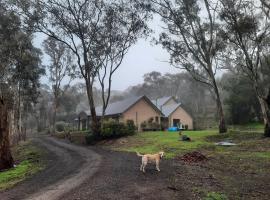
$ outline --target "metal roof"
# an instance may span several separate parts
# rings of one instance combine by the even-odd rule
[[[181,106],[181,104],[179,103],[177,104],[175,104],[164,106],[161,107],[161,110],[165,117],[169,117],[173,112]]]
[[[128,110],[128,109],[136,103],[143,98],[150,104],[151,104],[153,108],[157,111],[161,113],[159,109],[155,107],[149,99],[145,96],[141,96],[137,97],[131,97],[124,100],[109,104],[108,105],[106,110],[105,113],[106,116],[121,114]],[[101,116],[102,114],[102,106],[98,106],[100,107],[96,107],[96,110],[97,116]],[[91,115],[90,111],[86,111],[85,113],[89,116]]]
[[[157,106],[159,109],[167,102],[172,98],[174,97],[170,96],[168,97],[163,97],[155,100],[151,100],[153,104]]]

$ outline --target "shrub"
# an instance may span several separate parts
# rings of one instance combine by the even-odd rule
[[[147,122],[145,121],[141,123],[141,128],[144,129],[147,127]]]
[[[158,123],[153,121],[153,120],[152,116],[151,118],[147,120],[147,122],[145,121],[141,123],[141,127],[143,131],[156,131],[161,130],[161,125]]]
[[[85,137],[86,143],[90,145],[95,144],[95,143],[98,139],[96,137],[93,133],[89,132]]]
[[[153,123],[154,119],[153,117],[152,117],[148,119],[148,123],[150,124]]]
[[[187,130],[188,130],[188,125],[186,125],[188,124],[184,125],[184,129]]]
[[[133,135],[137,129],[137,126],[136,128],[135,124],[133,120],[127,120],[126,125],[128,130],[128,134],[131,135]]]
[[[68,125],[64,122],[62,121],[58,121],[60,122],[56,122],[55,126],[55,130],[58,132],[62,132],[65,131],[65,127]]]
[[[104,122],[103,122],[101,130],[101,135],[102,139],[114,138],[123,137],[121,136],[131,135],[135,133],[136,127],[134,124],[135,123],[131,120],[128,121],[127,124],[120,122],[119,122],[115,120],[109,120]]]

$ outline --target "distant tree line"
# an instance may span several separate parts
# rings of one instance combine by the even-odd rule
[[[173,96],[181,103],[183,108],[192,115],[194,122],[194,128],[201,129],[215,127],[218,120],[218,115],[215,103],[215,97],[208,86],[200,84],[191,77],[189,73],[184,72],[176,74],[170,74],[168,73],[163,75],[159,72],[154,71],[144,75],[144,82],[135,86],[131,86],[124,91],[111,91],[112,95],[110,102],[111,103],[133,96],[138,96],[145,95],[154,100],[161,97],[168,96]],[[263,122],[262,114],[260,109],[260,105],[249,79],[232,72],[225,72],[222,76],[217,78],[218,87],[221,92],[221,98],[223,103],[226,122],[231,125],[244,124],[252,122]],[[72,124],[80,111],[88,110],[88,103],[85,85],[79,82],[68,87],[65,93],[59,96],[59,106],[56,121],[64,121]],[[35,111],[39,113],[36,118],[41,130],[47,129],[51,126],[53,117],[50,114],[53,109],[53,92],[48,85],[47,88],[44,84],[41,89],[41,94]],[[102,106],[102,90],[95,88],[95,101],[97,106]]]

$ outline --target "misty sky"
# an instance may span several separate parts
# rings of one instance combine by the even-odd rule
[[[168,53],[160,46],[152,45],[150,41],[151,41],[153,37],[157,37],[161,29],[161,23],[159,19],[155,17],[151,24],[151,28],[156,32],[146,40],[144,39],[140,39],[137,44],[131,47],[128,53],[124,59],[122,64],[119,69],[115,73],[113,78],[112,89],[115,90],[126,90],[129,86],[136,85],[143,82],[143,75],[150,72],[154,71],[158,71],[162,73],[162,74],[167,73],[175,73],[180,71],[174,68],[168,63],[169,59]],[[35,40],[35,45],[40,48],[42,48],[42,42],[46,36],[37,33]],[[49,58],[44,53],[43,58],[43,64],[45,65],[49,63]],[[48,84],[48,78],[42,78],[42,83]]]

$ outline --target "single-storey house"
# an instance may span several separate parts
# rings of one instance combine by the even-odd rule
[[[163,114],[163,118],[161,120],[163,124],[163,126],[168,127],[172,127],[172,126],[176,127],[180,125],[184,128],[191,130],[193,129],[193,119],[190,114],[189,114],[181,107],[181,103],[178,103],[175,99],[175,98],[171,96],[169,97],[165,97],[154,100],[152,100],[153,104],[155,104],[160,110]]]
[[[138,130],[141,130],[141,123],[148,120],[149,118],[153,118],[156,122],[160,124],[160,120],[163,115],[161,111],[145,96],[141,96],[139,97],[134,97],[128,98],[124,100],[109,104],[105,112],[105,118],[111,118],[117,120],[121,122],[125,122],[128,120],[133,120],[135,124],[138,128]],[[78,119],[79,130],[84,130],[89,128],[91,116],[90,111],[84,111],[79,114],[77,121]],[[97,116],[102,116],[102,107],[97,107],[96,110]]]
[[[193,129],[193,120],[191,116],[182,108],[180,103],[179,103],[172,97],[165,97],[155,100],[151,100],[145,96],[138,97],[134,97],[128,98],[124,100],[109,104],[105,112],[105,118],[111,118],[116,120],[120,122],[125,122],[132,119],[140,132],[142,129],[141,124],[148,121],[149,119],[153,119],[153,122],[160,124],[165,128],[182,125],[188,129]],[[78,130],[84,130],[89,129],[91,116],[90,111],[82,111],[79,115],[77,119],[78,123]],[[102,107],[97,107],[96,112],[98,117],[102,117]]]

